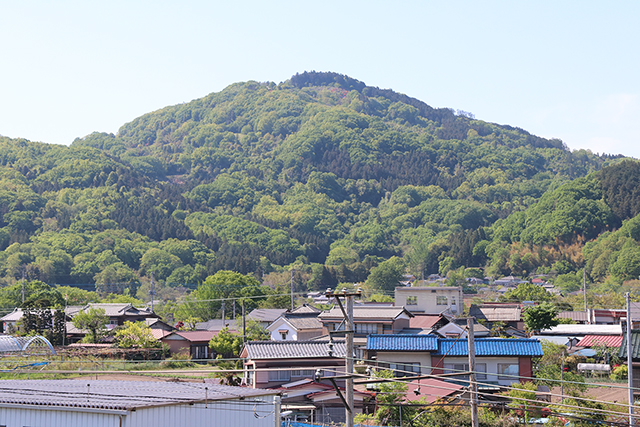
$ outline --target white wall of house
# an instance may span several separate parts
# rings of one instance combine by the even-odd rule
[[[275,321],[267,328],[271,335],[271,340],[278,341],[294,341],[298,340],[298,331],[294,328],[283,318],[280,318]]]
[[[443,312],[449,312],[453,314],[460,314],[463,310],[463,296],[461,287],[395,287],[395,306],[404,306],[408,311],[412,312],[430,314],[439,314]]]
[[[519,382],[519,378],[511,377],[511,375],[515,376],[519,375],[519,357],[476,357],[476,371],[481,371],[483,367],[487,373],[484,377],[482,374],[477,374],[477,381],[480,383],[485,382],[496,383],[502,386],[507,386],[513,383]],[[442,367],[445,368],[449,365],[462,365],[467,366],[461,369],[468,369],[469,358],[466,356],[464,357],[445,357],[443,361]],[[440,358],[434,355],[434,363]],[[499,372],[504,372],[506,376],[501,376]],[[443,373],[447,373],[446,368]]]
[[[425,351],[415,352],[388,352],[378,351],[376,356],[378,365],[390,363],[399,364],[411,364],[420,363],[420,373],[424,375],[431,373],[431,354]]]

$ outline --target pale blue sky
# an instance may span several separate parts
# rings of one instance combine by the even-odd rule
[[[204,96],[241,80],[282,82],[297,72],[313,70],[343,73],[371,85],[391,89],[415,97],[434,107],[448,107],[473,112],[478,119],[520,127],[540,136],[561,138],[571,149],[586,148],[596,152],[618,153],[640,158],[640,47],[640,2],[632,1],[402,1],[226,1],[58,1],[0,0],[0,135],[63,144],[95,131],[116,132],[120,126],[147,112]]]

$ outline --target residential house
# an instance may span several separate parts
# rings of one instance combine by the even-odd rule
[[[266,328],[270,324],[288,310],[286,309],[253,309],[247,317],[257,322],[262,326]]]
[[[312,423],[320,423],[325,425],[345,422],[345,414],[344,405],[333,386],[323,383],[316,382],[311,379],[304,379],[281,385],[277,390],[282,391],[282,411],[291,412],[285,419],[293,421],[304,421]],[[372,393],[354,390],[354,406],[357,414],[362,412],[372,399]],[[341,394],[345,395],[344,387],[339,387]],[[373,413],[374,407],[370,407],[369,412]]]
[[[353,314],[355,331],[354,338],[365,338],[370,334],[393,333],[398,333],[402,330],[410,327],[410,319],[415,316],[403,307],[395,306],[354,306]],[[323,330],[323,335],[344,329],[345,316],[339,307],[335,306],[331,310],[320,313],[318,318],[322,324]]]
[[[12,334],[19,330],[19,321],[23,318],[24,313],[22,308],[15,308],[12,312],[0,318],[0,327],[2,327],[1,332],[7,334]],[[50,309],[52,317],[54,315],[55,309]],[[69,315],[65,319],[70,320]]]
[[[450,287],[446,286],[440,287],[395,287],[395,306],[403,306],[412,313],[437,314],[445,313],[453,315],[460,315],[463,311],[463,295],[461,287]]]
[[[405,335],[369,335],[367,345],[367,359],[374,359],[379,367],[394,370],[398,376],[451,373],[468,371],[468,339],[439,338],[435,336]],[[507,386],[518,381],[528,381],[532,376],[532,357],[542,356],[542,348],[539,340],[529,339],[493,338],[480,338],[475,340],[477,380],[485,385]],[[455,379],[464,379],[462,375]]]
[[[240,355],[244,362],[244,383],[250,387],[259,388],[270,388],[279,387],[290,382],[305,379],[313,379],[317,369],[323,369],[323,376],[339,375],[345,372],[345,360],[346,348],[345,341],[315,340],[313,341],[250,341],[246,343]],[[329,381],[323,382],[330,385]]]
[[[267,327],[267,329],[271,335],[271,339],[277,341],[298,340],[303,341],[318,337],[322,335],[322,323],[318,320],[318,316],[322,311],[306,304],[290,312],[288,311],[284,313]]]
[[[469,316],[475,318],[480,323],[484,323],[488,328],[492,328],[494,323],[501,322],[507,327],[511,326],[512,327],[519,330],[524,330],[524,322],[522,318],[522,309],[520,304],[508,303],[485,303],[479,306],[472,304],[469,310]]]
[[[217,332],[213,331],[197,331],[174,331],[160,339],[161,342],[169,346],[171,354],[188,354],[193,359],[211,359],[217,356],[209,347],[209,342]]]
[[[618,324],[616,325],[577,324],[561,324],[550,328],[542,330],[533,338],[547,340],[557,344],[567,345],[570,348],[577,346],[578,342],[582,339],[588,336],[606,337],[622,337],[622,326]]]
[[[521,283],[527,283],[527,282],[517,277],[513,276],[507,276],[500,279],[495,280],[493,283],[494,286],[503,286],[514,287]]]

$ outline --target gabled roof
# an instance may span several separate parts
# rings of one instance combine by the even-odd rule
[[[163,339],[174,337],[179,337],[187,341],[192,342],[207,342],[211,340],[216,333],[213,331],[197,331],[176,331],[164,336]]]
[[[435,351],[438,347],[438,340],[436,336],[432,335],[411,335],[389,334],[372,334],[367,337],[367,350],[384,351]]]
[[[389,306],[354,306],[354,321],[363,320],[373,320],[392,321],[404,314],[410,318],[414,316],[403,307]],[[318,316],[321,320],[340,320],[345,319],[340,307],[334,306],[331,310],[323,312]]]
[[[404,398],[408,401],[416,401],[420,399],[426,399],[427,403],[433,403],[437,400],[460,392],[464,387],[463,385],[455,383],[443,381],[431,378],[424,378],[426,379],[415,380],[409,383],[408,382],[407,392]]]
[[[289,313],[294,314],[319,314],[322,310],[319,309],[315,307],[311,306],[307,304],[303,304],[303,305],[296,308],[292,311]]]
[[[246,343],[241,355],[241,357],[246,357],[249,359],[290,359],[313,358],[327,358],[331,357],[344,358],[346,353],[346,347],[344,341],[333,341],[333,355],[329,356],[330,346],[329,340],[319,341],[251,341]]]
[[[479,319],[484,319],[490,322],[495,322],[499,321],[508,322],[520,321],[522,316],[520,305],[489,306],[481,306],[471,305],[469,312],[469,316]]]
[[[285,309],[254,309],[249,313],[248,317],[256,321],[261,322],[272,322],[285,312],[288,311]]]
[[[587,335],[575,345],[579,347],[590,347],[602,345],[606,345],[608,347],[620,347],[623,340],[623,336],[609,335]]]
[[[423,328],[428,329],[432,328],[439,322],[443,320],[443,316],[439,314],[437,315],[432,315],[414,314],[414,317],[410,319],[410,328]]]
[[[322,329],[322,323],[318,320],[316,316],[308,317],[310,316],[285,316],[280,317],[270,324],[266,330],[273,331],[279,319],[287,323],[293,328],[298,331],[303,330],[309,330]]]
[[[223,320],[221,319],[212,319],[205,322],[200,322],[196,324],[196,330],[219,331],[228,326],[229,330],[236,331],[242,329],[241,320],[239,325],[236,320],[228,319]]]
[[[541,344],[538,340],[530,339],[490,338],[484,338],[480,339],[475,339],[475,352],[476,356],[543,356]],[[438,351],[433,354],[444,356],[468,356],[468,344],[467,339],[448,339],[444,338],[438,340]]]
[[[81,311],[88,310],[91,308],[102,309],[105,311],[105,315],[109,317],[133,316],[159,317],[155,314],[146,308],[137,308],[129,303],[90,303],[84,306],[68,306],[65,311],[68,315],[73,316]]]

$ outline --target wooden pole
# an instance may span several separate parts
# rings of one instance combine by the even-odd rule
[[[471,423],[472,427],[479,427],[478,412],[478,400],[476,376],[475,372],[476,368],[475,363],[475,350],[474,327],[474,317],[467,317],[468,341],[469,368],[470,374],[469,379],[471,398],[470,402],[471,406]]]
[[[346,374],[348,377],[345,384],[346,390],[346,397],[347,403],[346,410],[346,427],[353,427],[354,423],[354,386],[353,382],[354,362],[354,310],[353,295],[346,296],[347,314],[346,331],[347,329],[346,340]]]
[[[628,376],[628,393],[629,415],[629,425],[634,427],[634,410],[633,406],[634,402],[633,377],[633,353],[632,338],[631,334],[632,330],[632,323],[630,303],[630,294],[626,293],[625,298],[626,296],[627,314],[626,331],[627,343],[627,354]]]

